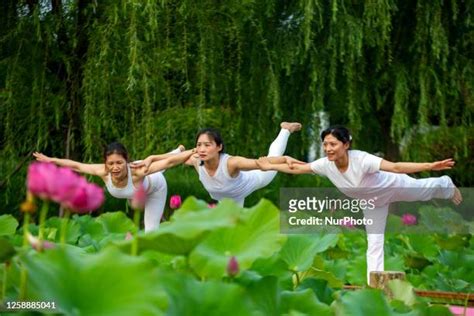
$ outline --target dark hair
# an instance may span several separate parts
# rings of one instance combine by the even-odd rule
[[[197,143],[199,137],[203,134],[205,134],[216,143],[217,146],[222,145],[222,147],[219,153],[223,153],[224,151],[224,144],[221,136],[219,131],[217,129],[209,128],[206,128],[199,130],[196,136],[195,143]]]
[[[349,148],[350,148],[352,141],[352,136],[350,135],[350,131],[345,127],[341,125],[333,125],[335,126],[331,126],[323,131],[322,130],[321,137],[321,141],[323,141],[326,136],[330,134],[340,141],[344,144],[349,143]]]
[[[118,142],[114,142],[107,145],[104,151],[104,161],[106,161],[108,156],[114,154],[116,154],[121,155],[128,163],[128,153],[124,145]]]

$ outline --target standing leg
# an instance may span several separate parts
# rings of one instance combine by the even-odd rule
[[[282,122],[281,125],[281,129],[278,135],[275,139],[270,146],[268,154],[269,157],[281,156],[284,154],[290,134],[295,131],[299,131],[301,128],[301,123],[294,123]],[[253,190],[256,190],[266,186],[273,180],[277,173],[277,171],[268,171],[254,170],[250,172],[252,172],[258,180],[257,187]]]
[[[145,233],[159,228],[160,223],[163,213],[166,201],[167,195],[167,184],[165,179],[162,173],[155,173],[146,177],[148,179],[147,200],[145,204],[144,219]]]
[[[367,251],[366,255],[367,259],[367,283],[369,284],[371,271],[384,271],[384,233],[388,212],[388,205],[377,207],[372,210],[364,210],[364,218],[367,220],[372,220],[372,225],[366,225],[367,239]]]

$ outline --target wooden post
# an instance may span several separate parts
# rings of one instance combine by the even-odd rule
[[[375,288],[382,289],[386,295],[390,298],[394,297],[388,286],[388,282],[391,280],[397,279],[401,280],[405,280],[405,272],[395,271],[371,271],[370,274],[370,281],[369,286],[373,288]]]

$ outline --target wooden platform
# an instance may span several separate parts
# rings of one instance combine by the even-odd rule
[[[420,297],[433,298],[433,299],[447,301],[445,302],[449,303],[449,301],[454,301],[458,302],[463,305],[465,303],[469,306],[474,306],[474,293],[451,292],[443,291],[439,291],[419,290],[415,289],[414,291],[416,295]],[[343,288],[347,290],[357,290],[362,289],[367,287],[349,285],[345,285]]]

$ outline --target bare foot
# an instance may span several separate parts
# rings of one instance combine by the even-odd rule
[[[282,122],[280,125],[282,129],[286,129],[290,131],[290,133],[301,130],[302,126],[300,123],[296,122]]]
[[[456,187],[455,186],[454,193],[454,194],[452,198],[452,201],[455,205],[459,205],[462,201],[462,196],[460,190]]]

